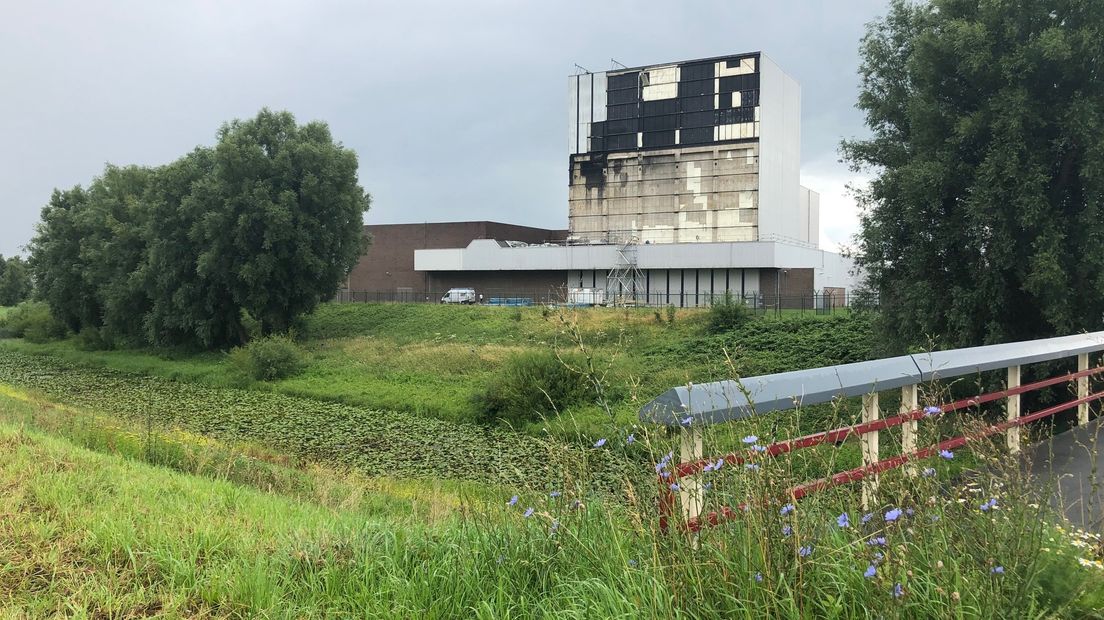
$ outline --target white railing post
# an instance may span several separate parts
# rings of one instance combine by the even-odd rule
[[[1019,394],[1015,394],[1007,397],[1006,412],[1006,419],[1009,421],[1015,421],[1021,416],[1021,399]],[[1020,450],[1020,426],[1013,426],[1006,430],[1006,444],[1008,449],[1011,454],[1018,454]],[[1012,366],[1007,369],[1007,389],[1019,387],[1021,383],[1021,369],[1019,365]]]
[[[1078,378],[1077,386],[1077,397],[1080,399],[1087,397],[1089,388],[1088,376]],[[1086,401],[1078,406],[1078,425],[1086,425],[1089,420],[1089,405]],[[1078,354],[1078,371],[1084,371],[1089,369],[1089,353]]]
[[[904,454],[910,454],[917,451],[917,420],[906,421],[902,426],[902,450]],[[918,386],[914,384],[902,387],[901,397],[900,414],[905,415],[918,409],[919,405],[918,398]],[[912,476],[917,475],[917,469],[914,463],[910,462],[905,465],[904,469],[907,475]]]
[[[871,431],[862,434],[861,438],[863,466],[867,467],[878,462],[879,444],[879,431]],[[868,510],[875,504],[878,484],[878,474],[867,475],[862,478],[862,504],[864,510]],[[862,423],[876,422],[880,416],[878,394],[875,392],[862,396]]]
[[[684,477],[678,481],[680,502],[686,522],[698,518],[701,514],[703,502],[701,474],[699,473]],[[682,463],[692,463],[703,459],[703,428],[699,425],[688,427],[683,427],[680,436],[680,458]]]

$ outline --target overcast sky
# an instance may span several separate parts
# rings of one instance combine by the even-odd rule
[[[591,1],[517,2],[470,0],[463,2],[280,1],[104,2],[3,2],[0,23],[0,253],[11,255],[28,242],[52,188],[86,184],[108,163],[163,165],[200,144],[211,144],[222,121],[251,116],[262,107],[291,110],[300,121],[327,120],[336,138],[359,153],[361,183],[374,197],[366,223],[488,219],[544,227],[567,228],[567,78],[576,63],[593,71],[611,69],[611,58],[632,66],[762,50],[803,86],[802,183],[822,193],[822,245],[833,248],[850,237],[858,223],[843,186],[854,179],[837,155],[838,140],[864,134],[861,114],[856,110],[858,45],[866,23],[885,12],[885,0],[786,0],[665,2]]]

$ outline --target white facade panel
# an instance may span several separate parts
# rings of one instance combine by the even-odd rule
[[[772,235],[792,239],[800,239],[799,208],[800,162],[800,120],[801,94],[800,85],[763,54],[760,59],[760,96],[759,225],[760,235],[768,237]]]

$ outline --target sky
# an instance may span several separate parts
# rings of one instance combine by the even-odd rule
[[[577,64],[593,71],[613,69],[612,60],[634,66],[754,51],[764,52],[802,85],[802,183],[821,193],[821,244],[830,250],[847,243],[858,228],[857,212],[845,186],[865,182],[839,161],[838,142],[866,134],[861,113],[856,109],[858,46],[866,24],[886,12],[886,0],[744,0],[679,2],[467,0],[463,2],[305,0],[103,1],[3,2],[0,15],[0,255],[22,252],[53,189],[88,184],[107,164],[166,164],[198,145],[211,145],[222,122],[253,116],[261,107],[290,110],[300,122],[326,120],[335,138],[358,153],[360,182],[374,199],[366,223],[491,220],[549,228],[567,228],[567,79]]]

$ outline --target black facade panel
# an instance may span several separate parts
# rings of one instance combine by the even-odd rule
[[[607,135],[622,134],[630,133],[634,134],[640,130],[639,123],[639,119],[632,119],[612,120],[614,121],[607,120],[605,130]]]
[[[729,92],[759,89],[759,74],[755,74],[749,74],[733,76],[721,77],[719,81],[719,88],[720,92]]]
[[[747,90],[741,91],[741,106],[749,106],[753,107],[759,105],[759,97],[760,91],[756,89],[754,90]]]
[[[697,63],[685,64],[680,66],[680,80],[687,81],[710,79],[715,78],[715,66],[713,62],[708,62],[704,63]]]
[[[592,136],[590,140],[589,147],[589,152],[601,152],[606,150],[605,138]]]
[[[648,132],[643,132],[643,147],[667,147],[675,145],[675,130],[670,131]]]
[[[714,79],[706,79],[708,80],[686,81],[680,81],[678,85],[678,93],[679,97],[685,97],[701,95],[710,95],[714,94]]]
[[[680,130],[680,144],[684,145],[689,144],[701,144],[713,142],[714,138],[714,128],[711,126],[708,127],[690,128]]]
[[[606,125],[607,124],[603,121],[599,122],[595,122],[591,123],[590,128],[590,134],[592,138],[599,137],[604,137],[605,133]]]
[[[713,126],[715,119],[715,112],[710,110],[706,110],[708,111],[684,113],[680,115],[680,128],[697,127],[704,127]]]
[[[664,100],[646,101],[643,102],[643,112],[644,116],[652,116],[670,114],[675,114],[678,110],[678,99],[662,99]]]
[[[627,89],[615,90],[611,89],[607,91],[607,104],[611,106],[621,104],[634,103],[639,101],[639,93],[637,88]]]
[[[750,107],[742,107],[740,108],[731,108],[724,110],[718,110],[715,112],[716,116],[715,124],[719,125],[726,124],[754,122],[754,108]]]
[[[732,100],[733,96],[731,92],[718,93],[718,104],[717,106],[719,110],[727,109],[732,107]]]
[[[710,110],[714,109],[714,95],[708,95],[704,96],[679,98],[679,104],[681,112],[694,112]]]
[[[631,72],[625,74],[607,76],[607,90],[626,89],[636,89],[639,85],[639,72]]]
[[[746,56],[738,58],[727,60],[725,62],[728,69],[738,68],[741,64],[742,60],[750,58],[754,58],[754,56]]]
[[[634,149],[638,148],[638,140],[636,134],[625,134],[621,135],[614,135],[608,136],[605,140],[607,150],[617,150]]]
[[[652,131],[674,130],[677,126],[677,116],[673,114],[669,115],[645,117],[643,120],[643,131],[647,132]]]
[[[629,103],[631,104],[615,105],[607,105],[607,120],[619,120],[629,118],[636,118],[639,114],[639,106],[635,103]]]

